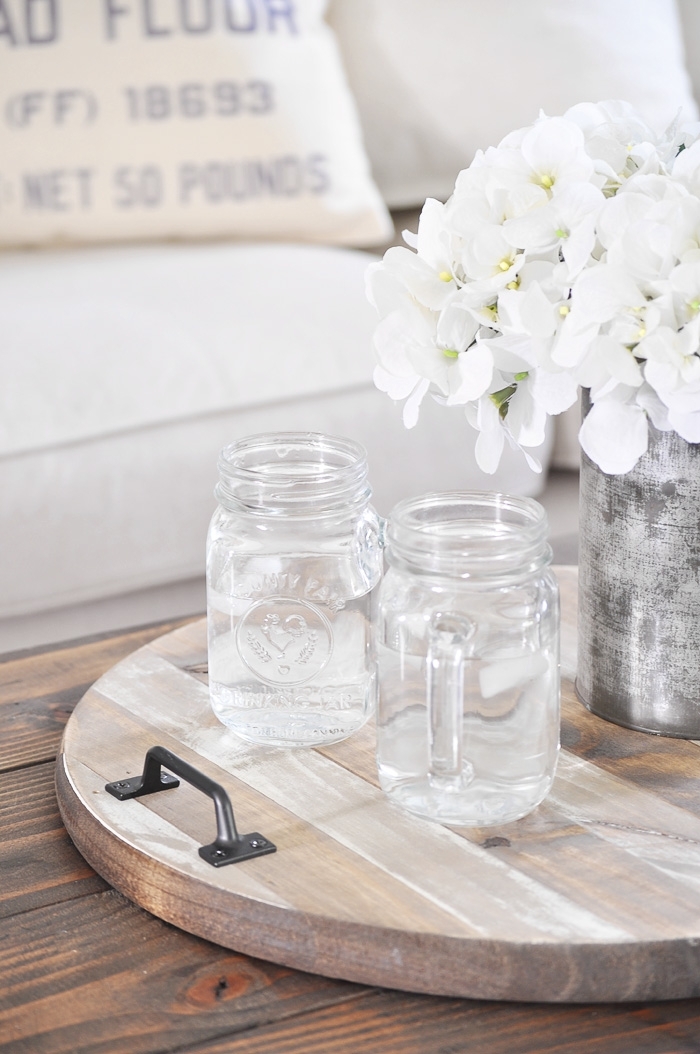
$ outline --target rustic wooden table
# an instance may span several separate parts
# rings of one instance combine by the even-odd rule
[[[0,658],[0,1052],[158,1052],[280,1054],[524,1054],[696,1054],[700,1049],[700,999],[645,1004],[537,1005],[436,998],[360,986],[303,973],[239,955],[178,930],[133,905],[96,875],[73,847],[61,823],[54,793],[54,764],[65,722],[90,683],[123,657],[177,625],[170,623]],[[670,756],[671,741],[646,736],[647,752],[627,761],[663,775]],[[587,756],[609,757],[614,737],[601,737],[586,744]]]

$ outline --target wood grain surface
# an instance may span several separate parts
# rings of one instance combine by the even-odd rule
[[[562,570],[564,745],[551,795],[530,817],[500,828],[457,830],[411,817],[385,798],[377,786],[371,727],[337,747],[291,750],[247,746],[220,725],[210,709],[204,672],[206,639],[204,619],[150,643],[117,664],[88,690],[67,725],[57,772],[58,797],[66,827],[86,860],[112,885],[162,919],[234,950],[288,966],[358,983],[469,998],[578,1002],[681,998],[700,994],[700,800],[691,793],[700,776],[700,754],[695,744],[660,741],[611,726],[588,714],[574,698],[576,572]],[[104,792],[104,783],[140,772],[146,750],[157,743],[168,748],[228,788],[241,831],[259,830],[278,845],[277,854],[216,870],[199,858],[196,847],[214,839],[212,802],[186,785],[166,793],[121,803]]]
[[[238,954],[169,926],[106,887],[73,847],[61,823],[52,786],[53,761],[62,727],[90,681],[142,644],[167,632],[168,624],[18,655],[0,656],[0,708],[2,795],[0,802],[0,1051],[6,1054],[165,1054],[173,1051],[221,1054],[487,1054],[696,1054],[700,1049],[700,1000],[624,1004],[544,1005],[441,998],[358,986],[276,966]],[[644,736],[618,738],[615,727],[591,719],[574,746],[601,767],[626,764],[628,779],[642,781],[656,772],[668,797],[683,805],[690,765],[670,784],[672,742]],[[55,753],[38,764],[33,732],[38,736],[51,724]],[[352,741],[344,746],[356,756]]]

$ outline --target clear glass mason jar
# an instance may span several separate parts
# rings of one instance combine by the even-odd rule
[[[380,784],[389,797],[412,813],[448,824],[484,826],[509,822],[527,814],[544,799],[553,781],[559,747],[560,707],[558,586],[549,568],[551,557],[544,509],[532,499],[477,492],[428,494],[396,505],[389,520],[386,550],[388,569],[380,589],[377,637],[380,681],[377,727],[377,759]]]
[[[371,505],[365,451],[350,440],[314,433],[271,433],[247,437],[222,449],[218,464],[220,479],[215,491],[219,504],[210,523],[207,546],[207,602],[210,698],[218,718],[246,741],[279,745],[311,745],[339,741],[360,728],[374,711],[377,691],[376,659],[373,641],[374,610],[382,566],[379,517]]]

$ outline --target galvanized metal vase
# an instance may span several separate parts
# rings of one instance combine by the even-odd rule
[[[689,739],[700,739],[700,444],[689,444],[674,432],[659,432],[650,425],[649,449],[628,475],[606,475],[582,453],[580,488],[580,527],[577,695],[591,712],[615,723],[638,730]],[[584,391],[583,410],[587,413],[588,399]]]

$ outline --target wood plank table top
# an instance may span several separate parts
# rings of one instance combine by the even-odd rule
[[[700,999],[648,1003],[559,1005],[513,1003],[425,996],[330,979],[241,955],[182,931],[143,911],[97,876],[75,850],[61,822],[53,789],[55,763],[65,722],[92,682],[136,649],[176,627],[165,624],[0,659],[0,1051],[23,1052],[242,1052],[276,1054],[462,1054],[676,1054],[700,1051]],[[700,773],[696,745],[618,729],[584,712],[572,721],[566,705],[562,729],[564,748],[598,768],[654,790],[673,808],[700,813]],[[692,877],[698,845],[691,838],[677,838],[677,870]],[[619,828],[632,842],[655,832],[621,821]]]

